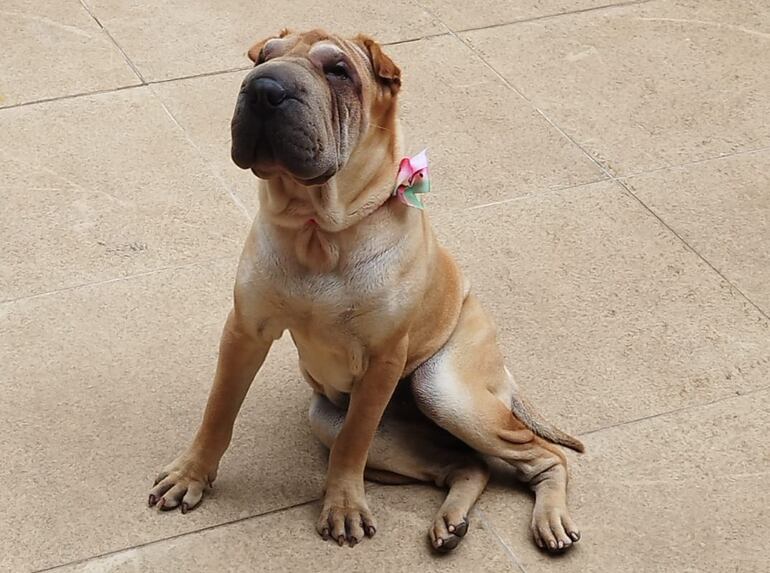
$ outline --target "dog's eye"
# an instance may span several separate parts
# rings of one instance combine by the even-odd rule
[[[255,63],[255,67],[265,62],[266,60],[265,50],[266,49],[262,48],[259,53],[257,59]]]
[[[336,78],[345,79],[349,79],[350,75],[346,63],[343,61],[339,61],[325,68],[324,72],[328,76],[332,76]]]

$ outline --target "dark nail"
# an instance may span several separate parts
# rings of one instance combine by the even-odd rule
[[[460,542],[460,538],[456,537],[450,537],[442,547],[443,551],[449,551],[455,548]]]
[[[189,508],[188,504],[183,502],[182,501],[181,508],[181,512],[182,514],[186,514]]]
[[[340,547],[341,547],[344,545],[345,541],[345,537],[342,535],[341,535],[337,538],[337,542]]]
[[[156,497],[152,494],[149,495],[148,503],[149,507],[153,507],[156,503],[157,501]]]
[[[374,536],[376,532],[376,528],[373,526],[369,526],[366,528],[366,532],[367,536],[372,537]]]

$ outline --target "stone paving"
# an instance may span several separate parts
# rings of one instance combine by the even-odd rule
[[[770,21],[768,0],[563,0],[266,2],[257,0],[3,0],[0,10],[0,517],[0,571],[272,571],[655,572],[765,572],[770,553],[770,448]],[[147,489],[158,470],[188,442],[199,420],[216,361],[218,335],[229,306],[239,250],[257,206],[254,177],[229,163],[229,120],[250,44],[287,26],[299,29],[320,26],[346,35],[364,31],[379,39],[403,70],[402,117],[408,153],[429,147],[434,183],[428,205],[441,239],[453,250],[496,320],[509,365],[530,397],[552,421],[581,437],[589,451],[572,457],[571,509],[584,537],[574,550],[555,559],[538,551],[529,537],[530,495],[501,470],[473,512],[469,537],[453,555],[438,557],[430,553],[426,532],[443,493],[431,486],[368,486],[369,500],[381,527],[376,537],[350,550],[322,542],[313,529],[327,458],[305,423],[309,392],[297,373],[294,349],[285,338],[274,349],[246,402],[214,490],[201,507],[187,515],[147,509]]]

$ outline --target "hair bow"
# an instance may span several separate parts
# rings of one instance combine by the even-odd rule
[[[428,169],[427,150],[425,150],[412,157],[406,157],[401,160],[393,193],[401,202],[409,206],[421,209],[425,208],[421,199],[418,195],[429,192],[430,186]]]

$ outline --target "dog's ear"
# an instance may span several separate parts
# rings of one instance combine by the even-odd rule
[[[283,38],[293,32],[287,28],[285,28],[276,36],[271,36],[260,41],[256,43],[248,50],[247,54],[250,60],[255,63],[259,61],[262,50],[267,42],[273,39],[278,38]]]
[[[383,52],[381,46],[373,39],[365,35],[359,35],[355,38],[355,42],[364,49],[368,56],[375,74],[380,82],[389,87],[394,94],[400,89],[401,83],[401,72],[398,66],[394,63],[392,59]]]

